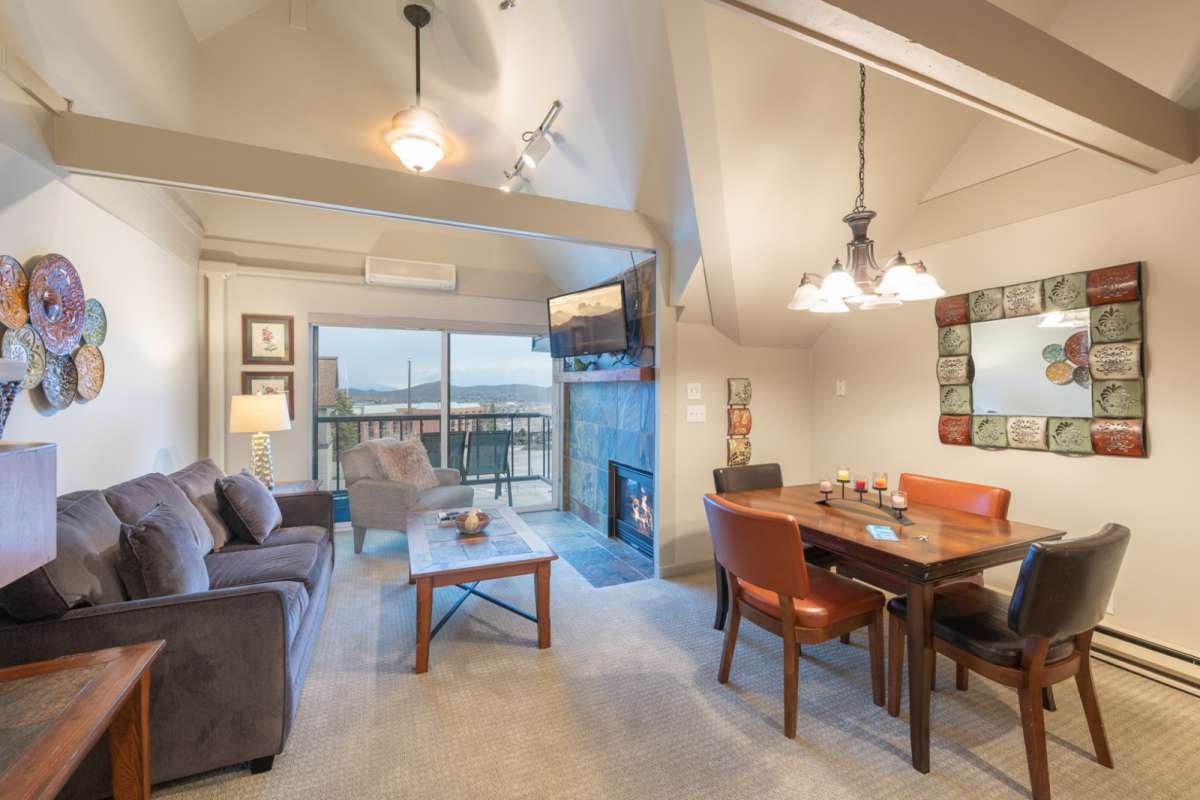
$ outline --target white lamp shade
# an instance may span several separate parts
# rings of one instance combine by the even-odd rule
[[[847,313],[851,310],[845,303],[842,298],[836,296],[831,298],[825,297],[808,310],[815,313]]]
[[[413,106],[394,115],[392,128],[388,133],[386,139],[393,152],[408,169],[420,173],[428,171],[438,164],[446,154],[447,140],[442,122],[436,113],[419,106]]]
[[[913,286],[917,275],[914,269],[906,263],[898,263],[888,268],[885,272],[882,280],[876,290],[878,295],[897,295],[901,294]]]
[[[257,395],[236,395],[231,398],[229,433],[250,433],[284,431],[292,429],[286,394],[259,394]]]
[[[899,294],[899,300],[904,301],[914,301],[935,299],[946,295],[946,291],[940,286],[932,274],[925,272],[919,272],[914,275],[911,283],[908,288]]]
[[[807,279],[797,287],[791,300],[786,307],[791,310],[806,310],[811,308],[819,301],[820,289],[815,283],[809,282]]]
[[[856,297],[862,293],[861,289],[850,274],[843,269],[839,268],[830,272],[823,280],[820,291],[822,296],[842,300],[849,298]]]
[[[27,364],[25,360],[15,359],[0,358],[0,383],[15,382],[21,381],[25,378],[27,370]]]
[[[528,144],[522,153],[520,158],[522,163],[529,169],[533,169],[537,167],[550,151],[552,144],[551,138],[546,133],[538,133]]]

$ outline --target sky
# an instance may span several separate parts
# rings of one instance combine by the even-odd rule
[[[402,388],[407,385],[407,359],[412,358],[412,380],[414,385],[440,380],[441,363],[441,334],[435,331],[353,328],[320,326],[319,347],[321,357],[338,357],[338,386],[362,389],[385,389]],[[552,382],[552,366],[549,354],[532,352],[530,336],[451,334],[451,385],[458,386],[495,385],[512,383],[550,386]]]

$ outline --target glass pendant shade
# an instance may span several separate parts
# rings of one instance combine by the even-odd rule
[[[864,310],[877,310],[898,307],[904,304],[894,296],[888,295],[878,295],[869,297],[860,307]]]
[[[938,283],[932,274],[927,271],[922,262],[917,262],[912,280],[908,288],[899,294],[898,299],[902,301],[916,301],[934,299],[945,296],[946,292]]]
[[[908,264],[902,253],[899,252],[887,262],[884,268],[884,275],[875,292],[880,295],[900,295],[914,285],[914,281],[917,274],[913,267]]]
[[[791,310],[806,310],[810,309],[820,301],[820,289],[816,283],[806,275],[795,291],[791,300],[786,307]]]
[[[849,273],[842,265],[840,260],[835,260],[833,267],[822,283],[820,291],[821,295],[831,299],[835,298],[842,301],[848,298],[853,298],[862,294],[862,290]]]
[[[420,173],[430,170],[444,157],[447,147],[447,139],[442,122],[436,113],[415,105],[394,115],[392,128],[387,135],[387,142],[394,153],[408,169]]]

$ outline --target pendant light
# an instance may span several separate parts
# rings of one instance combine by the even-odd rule
[[[393,152],[407,168],[419,174],[429,171],[441,161],[447,151],[447,138],[442,121],[436,113],[421,106],[421,61],[420,38],[421,30],[432,20],[428,9],[418,3],[404,6],[403,14],[415,30],[416,100],[414,105],[393,116],[392,127],[385,138]]]
[[[815,284],[816,277],[806,272],[787,307],[796,310],[807,310],[817,313],[842,313],[850,310],[848,304],[860,306],[864,311],[898,307],[907,301],[931,299],[944,296],[945,292],[920,261],[910,266],[900,251],[881,269],[875,260],[873,240],[868,236],[869,223],[878,215],[865,206],[865,96],[866,74],[865,65],[859,64],[859,83],[858,194],[853,208],[843,219],[851,231],[851,239],[847,244],[847,260],[844,266],[837,260],[821,283],[819,292],[814,296],[807,287]]]

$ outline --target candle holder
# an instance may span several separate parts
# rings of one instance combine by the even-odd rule
[[[858,495],[858,500],[860,503],[864,502],[864,498],[867,491],[867,483],[865,479],[857,478],[854,483],[854,490]]]
[[[891,494],[891,503],[893,515],[899,520],[905,519],[904,511],[908,508],[908,495],[906,491],[902,490],[897,490]]]
[[[836,481],[841,484],[841,498],[846,499],[846,486],[850,481],[850,471],[848,467],[838,467],[836,471]]]
[[[829,505],[830,497],[832,491],[832,482],[827,479],[822,479],[819,483],[818,489],[822,496],[822,500],[817,503]]]
[[[878,492],[878,505],[880,509],[884,508],[883,503],[883,494],[888,490],[888,478],[887,473],[879,472],[874,472],[872,478],[872,488]]]

